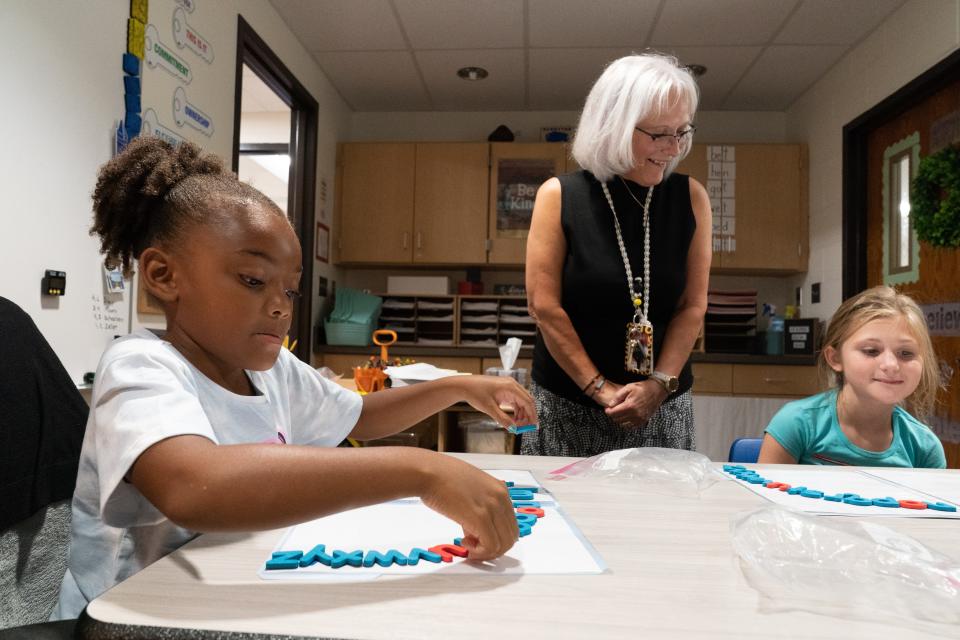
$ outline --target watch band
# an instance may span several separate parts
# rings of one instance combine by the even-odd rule
[[[673,393],[679,388],[679,379],[675,376],[669,375],[659,371],[655,371],[650,374],[649,378],[650,378],[661,384],[668,393]]]

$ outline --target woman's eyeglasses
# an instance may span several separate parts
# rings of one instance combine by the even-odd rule
[[[696,129],[692,124],[689,127],[681,131],[674,133],[652,133],[635,126],[635,130],[640,132],[650,137],[651,141],[659,146],[665,147],[669,145],[671,139],[675,140],[678,145],[682,147],[684,144],[688,143]]]

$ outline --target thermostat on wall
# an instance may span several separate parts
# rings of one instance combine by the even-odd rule
[[[52,296],[61,296],[65,294],[65,285],[66,275],[64,271],[48,270],[45,271],[45,275],[42,280],[42,294]]]

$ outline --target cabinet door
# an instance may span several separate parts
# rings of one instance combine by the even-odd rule
[[[676,167],[676,172],[688,175],[696,180],[706,188],[708,177],[708,146],[703,144],[694,144],[685,159]],[[722,266],[722,254],[716,250],[717,247],[715,243],[711,263],[711,272]],[[719,232],[720,217],[717,212],[713,210],[713,228],[712,233],[715,238]]]
[[[735,250],[723,254],[721,265],[724,270],[744,270],[777,273],[806,271],[807,265],[807,234],[806,168],[805,149],[800,145],[735,145],[735,230],[733,235],[736,240]]]
[[[824,389],[820,382],[817,366],[761,365],[733,364],[733,391],[735,395],[752,396],[805,397],[819,392]]]
[[[412,232],[413,224],[415,143],[348,143],[341,146],[339,211],[338,224],[338,261],[345,263],[410,263],[412,258]]]
[[[413,262],[427,264],[482,264],[486,262],[487,197],[489,163],[489,143],[424,143],[416,145],[416,168],[413,253]]]
[[[490,240],[488,263],[522,265],[525,261],[526,239],[528,234],[536,192],[543,182],[553,176],[563,173],[566,166],[566,145],[555,143],[491,143],[491,166],[489,196],[489,217],[488,236]]]
[[[570,173],[578,171],[582,169],[578,162],[572,157],[572,143],[566,143],[564,151],[566,155],[565,166],[565,173]]]

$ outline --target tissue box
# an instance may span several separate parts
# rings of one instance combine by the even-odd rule
[[[498,376],[506,376],[513,377],[522,386],[526,388],[528,385],[528,370],[525,368],[505,369],[498,367],[489,367],[484,372],[485,375]]]
[[[387,281],[387,292],[391,294],[436,295],[448,295],[450,284],[448,277],[432,276],[388,276]]]

